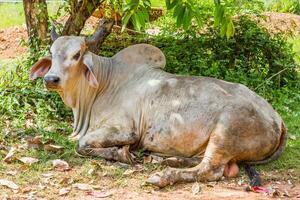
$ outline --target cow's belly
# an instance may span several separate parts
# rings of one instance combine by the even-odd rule
[[[180,125],[182,124],[169,124],[161,125],[160,124],[151,127],[146,133],[142,144],[144,149],[161,155],[170,156],[177,156],[190,157],[203,154],[206,148],[210,133],[207,127],[203,129],[198,126],[191,127],[185,126]]]

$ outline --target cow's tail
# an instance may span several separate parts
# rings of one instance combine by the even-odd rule
[[[278,146],[274,153],[265,159],[260,161],[245,161],[244,164],[249,165],[256,165],[265,164],[275,160],[279,158],[279,157],[282,153],[285,148],[287,140],[288,134],[287,135],[287,130],[285,126],[284,122],[282,122],[281,127],[281,132],[280,141]]]
[[[265,159],[260,161],[256,161],[244,162],[243,165],[246,172],[250,180],[250,186],[259,186],[262,184],[261,179],[259,175],[255,169],[252,165],[265,164],[275,160],[279,158],[285,148],[288,134],[287,135],[287,130],[284,123],[282,121],[281,128],[281,132],[280,141],[278,146],[274,153]]]

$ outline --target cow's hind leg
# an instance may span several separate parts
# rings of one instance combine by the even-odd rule
[[[183,157],[171,157],[163,159],[161,163],[160,164],[167,166],[176,168],[191,167],[197,166],[201,162],[202,158],[200,157],[193,157],[189,158]]]
[[[209,140],[208,145],[205,152],[204,157],[200,164],[194,167],[182,169],[168,168],[162,171],[155,174],[149,178],[147,182],[158,186],[162,187],[173,184],[179,182],[207,181],[214,181],[218,180],[223,176],[225,167],[229,162],[232,158],[233,153],[232,152],[232,148],[229,147],[231,144],[229,139],[223,137],[227,134],[224,134],[225,129],[222,127],[217,127],[212,134]]]
[[[226,164],[221,161],[217,162],[212,161],[212,157],[205,155],[203,161],[202,159],[201,163],[196,166],[191,168],[181,169],[172,168],[168,168],[151,176],[147,181],[148,183],[153,184],[160,187],[164,187],[168,185],[171,185],[178,182],[183,182],[206,181],[212,181],[219,180],[223,175],[225,165]],[[214,156],[214,154],[211,155]]]

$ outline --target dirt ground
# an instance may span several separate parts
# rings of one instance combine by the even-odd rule
[[[27,38],[26,26],[17,26],[15,27],[11,27],[7,29],[1,30],[0,31],[0,59],[8,59],[15,58],[25,53],[27,48],[23,46],[19,43],[23,40],[22,39],[26,40]]]
[[[293,179],[277,181],[266,181],[263,187],[269,192],[258,193],[245,191],[247,179],[247,177],[243,176],[233,179],[216,182],[198,183],[192,183],[178,184],[161,189],[151,186],[145,184],[145,180],[149,176],[149,172],[137,172],[130,174],[125,171],[122,177],[116,178],[116,175],[112,176],[109,171],[95,173],[93,177],[87,178],[89,176],[83,174],[80,167],[73,167],[70,171],[62,172],[58,172],[52,170],[42,174],[37,175],[34,182],[30,183],[19,184],[19,190],[13,190],[0,186],[0,199],[12,200],[25,199],[53,199],[87,200],[104,199],[127,200],[131,199],[138,200],[142,200],[149,199],[154,200],[158,199],[163,200],[174,200],[189,199],[194,200],[198,199],[207,200],[213,199],[236,200],[242,199],[247,200],[260,199],[258,200],[273,199],[300,199],[300,186],[299,179],[296,183]],[[68,189],[67,193],[63,195],[60,194],[62,188]],[[88,184],[77,188],[75,185],[79,183]],[[114,168],[110,168],[112,172]]]

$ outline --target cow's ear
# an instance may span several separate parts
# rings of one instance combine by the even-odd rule
[[[44,77],[45,75],[49,70],[52,62],[51,57],[44,57],[37,61],[32,67],[30,71],[30,72],[29,76],[30,80],[34,80],[39,77]]]
[[[83,63],[86,68],[84,71],[85,78],[86,78],[88,82],[92,87],[97,88],[99,84],[98,83],[97,79],[93,71],[94,64],[93,62],[92,55],[88,53],[83,56]]]

